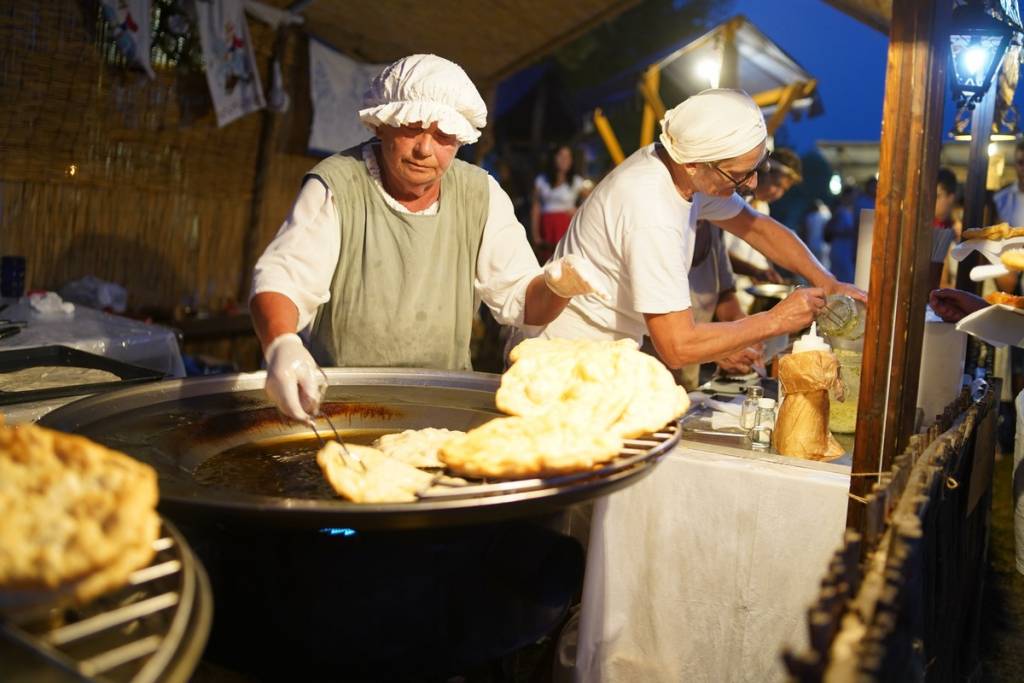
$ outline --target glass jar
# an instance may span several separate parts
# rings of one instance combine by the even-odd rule
[[[860,340],[865,333],[866,307],[864,303],[845,295],[831,295],[826,298],[826,306],[816,318],[818,332],[833,339]]]
[[[829,418],[829,427],[832,432],[842,434],[854,434],[856,429],[863,354],[862,350],[863,346],[862,340],[855,342],[836,338],[830,339],[834,353],[840,368],[840,376],[844,385],[844,402],[839,402],[834,396],[830,397]]]

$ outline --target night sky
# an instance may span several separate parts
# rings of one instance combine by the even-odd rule
[[[806,152],[819,140],[879,140],[880,134],[888,41],[886,36],[835,9],[821,0],[787,0],[783,3],[767,2],[763,0],[733,0],[734,14],[743,14],[817,79],[825,110],[824,115],[795,122],[790,119],[786,124],[791,144],[801,152]]]

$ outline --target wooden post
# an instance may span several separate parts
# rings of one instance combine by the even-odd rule
[[[942,124],[951,3],[893,0],[889,46],[867,320],[856,437],[850,491],[863,499],[875,481],[863,473],[877,473],[889,466],[894,456],[905,446],[914,429],[925,306],[928,296],[931,235]],[[847,527],[861,529],[864,519],[864,505],[852,497],[848,508]]]
[[[969,152],[967,173],[964,189],[964,208],[963,229],[982,227],[984,222],[986,187],[989,158],[987,150],[990,140],[995,107],[996,95],[994,88],[985,93],[981,102],[976,105],[971,118],[971,140]],[[959,264],[956,284],[957,288],[977,293],[981,283],[973,282],[970,278],[970,271],[978,262],[978,255],[975,251]]]

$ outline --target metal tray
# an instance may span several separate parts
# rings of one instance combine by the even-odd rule
[[[201,483],[194,474],[207,459],[245,445],[304,435],[310,428],[302,424],[283,421],[264,395],[265,372],[167,381],[86,398],[52,412],[39,421],[44,426],[81,434],[131,455],[153,466],[159,473],[162,511],[186,521],[231,519],[265,525],[309,528],[408,529],[469,524],[551,513],[624,487],[650,473],[654,465],[679,442],[679,431],[675,422],[656,433],[628,441],[618,458],[594,470],[562,476],[502,481],[475,481],[472,486],[409,503],[357,504],[339,499],[297,495],[268,495]],[[432,427],[468,430],[500,415],[493,403],[500,376],[481,373],[395,369],[326,368],[330,386],[323,405],[341,433],[374,430],[396,431]]]
[[[48,346],[0,351],[0,374],[41,366],[55,366],[89,368],[107,371],[117,375],[121,380],[24,391],[0,391],[0,405],[48,400],[55,398],[100,393],[163,378],[163,373],[61,345]]]

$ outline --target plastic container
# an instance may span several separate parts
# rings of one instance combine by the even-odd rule
[[[809,332],[798,339],[793,345],[792,352],[797,353],[812,351],[818,351],[831,352],[831,347],[823,338],[817,334],[817,330],[816,323],[812,323]]]

